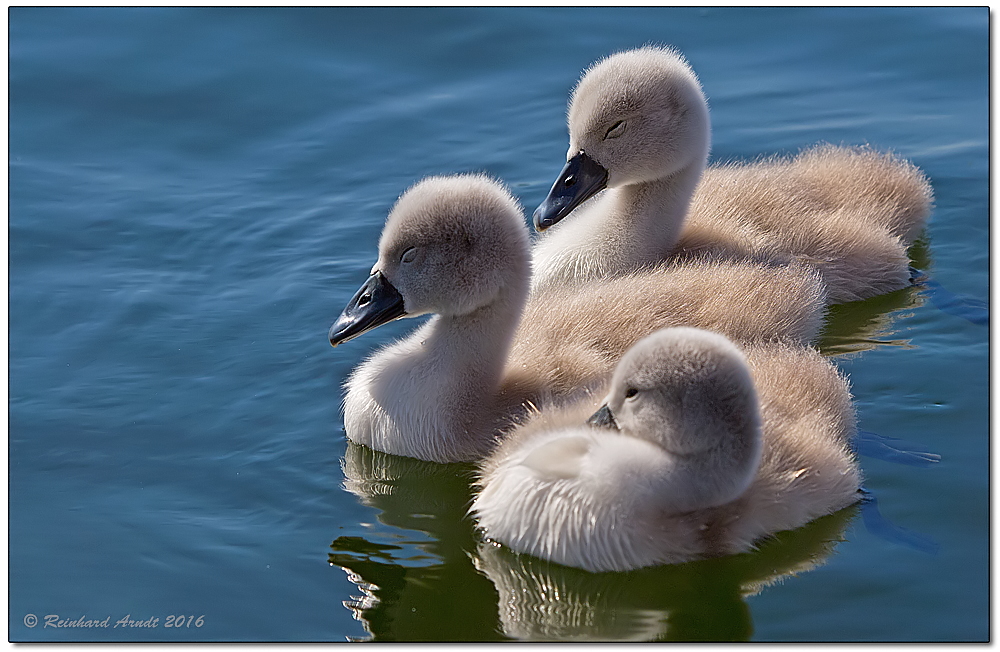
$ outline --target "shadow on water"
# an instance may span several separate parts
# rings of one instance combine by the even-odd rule
[[[893,338],[895,323],[920,308],[927,306],[977,325],[985,326],[989,324],[989,303],[978,298],[955,294],[942,286],[928,270],[932,267],[929,244],[925,235],[914,242],[909,251],[911,259],[911,286],[865,300],[830,306],[816,347],[827,356],[864,352],[884,345],[910,347],[910,340]]]
[[[824,326],[816,347],[824,354],[831,356],[864,352],[883,346],[910,347],[909,340],[894,338],[896,321],[923,305],[924,298],[918,287],[913,286],[860,301],[831,306],[828,310]]]
[[[851,507],[813,522],[798,530],[783,532],[762,542],[756,552],[621,573],[590,573],[514,552],[490,542],[481,542],[474,560],[477,567],[492,580],[499,594],[500,619],[505,635],[522,640],[604,641],[749,641],[754,631],[751,611],[745,599],[770,585],[824,563],[858,509]]]
[[[343,568],[362,594],[344,603],[375,641],[452,641],[501,640],[496,609],[496,592],[489,581],[474,570],[468,555],[478,543],[472,521],[467,516],[475,467],[470,464],[438,464],[385,454],[350,442],[341,465],[345,476],[344,487],[377,512],[380,523],[406,531],[398,543],[375,543],[361,537],[340,537],[331,544],[329,563]]]
[[[864,300],[835,305],[828,309],[823,329],[816,347],[826,355],[839,355],[864,352],[883,346],[909,346],[909,340],[891,339],[896,321],[924,304],[924,298],[918,286],[911,286],[896,291],[880,295]],[[908,252],[912,266],[925,269],[931,265],[930,248],[925,234],[914,241]]]
[[[412,537],[392,544],[355,536],[340,537],[332,543],[328,562],[344,569],[361,594],[345,602],[374,641],[592,640],[596,641],[641,640],[747,640],[753,635],[753,620],[745,598],[788,576],[815,568],[827,559],[858,509],[853,507],[766,540],[753,553],[622,573],[590,573],[518,554],[480,538],[466,512],[471,496],[472,465],[443,465],[387,455],[350,443],[343,461],[346,488],[379,512],[380,523],[412,532]]]

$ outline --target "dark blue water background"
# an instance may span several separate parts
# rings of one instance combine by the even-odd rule
[[[672,44],[684,51],[702,80],[713,110],[713,160],[746,159],[826,141],[895,150],[928,172],[938,199],[930,226],[913,253],[915,264],[952,293],[984,301],[988,295],[988,9],[881,9],[71,9],[9,9],[9,619],[12,640],[190,640],[501,639],[542,612],[508,616],[489,567],[515,578],[534,562],[480,547],[463,513],[468,490],[464,468],[431,468],[348,449],[339,412],[340,383],[365,354],[414,326],[398,322],[333,351],[326,330],[374,263],[377,235],[398,193],[425,175],[480,170],[506,180],[530,212],[544,196],[565,156],[565,98],[584,66],[611,52],[652,42]],[[943,459],[926,469],[865,458],[866,484],[891,522],[934,540],[935,555],[877,537],[851,512],[779,539],[755,555],[601,578],[536,564],[532,576],[563,587],[565,604],[578,600],[585,615],[559,635],[602,638],[695,637],[764,640],[985,640],[988,635],[988,329],[940,309],[917,287],[834,310],[822,346],[851,376],[863,429],[924,445]],[[157,620],[157,628],[46,628],[47,614],[66,619]],[[204,619],[165,628],[170,615]]]

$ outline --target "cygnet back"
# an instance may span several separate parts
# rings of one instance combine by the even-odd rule
[[[808,344],[818,335],[825,311],[825,290],[818,274],[808,266],[797,264],[784,266],[732,261],[691,261],[664,265],[654,270],[572,287],[553,287],[531,295],[516,335],[505,374],[505,387],[535,387],[527,393],[542,391],[540,386],[561,394],[605,379],[625,352],[641,338],[663,327],[690,326],[718,332],[737,342],[784,340]]]

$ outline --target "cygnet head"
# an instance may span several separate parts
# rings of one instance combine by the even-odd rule
[[[749,486],[759,463],[761,443],[761,421],[757,394],[744,354],[723,335],[695,328],[679,327],[660,330],[642,339],[624,355],[615,369],[604,405],[588,422],[594,426],[608,428],[657,444],[685,465],[701,469],[698,481],[706,483],[696,501],[698,508],[721,504],[736,498]]]
[[[608,56],[587,70],[572,93],[568,113],[570,142],[566,165],[547,197],[534,214],[535,228],[542,230],[556,223],[600,190],[662,179],[692,166],[700,173],[706,162],[710,146],[710,122],[707,103],[697,78],[681,54],[670,48],[645,47]]]
[[[519,204],[500,183],[481,175],[459,175],[447,177],[431,177],[418,182],[399,198],[388,217],[379,242],[378,257],[369,278],[352,299],[330,331],[330,342],[335,346],[396,318],[432,313],[450,316],[465,315],[493,302],[504,290],[525,288],[530,274],[529,239]]]

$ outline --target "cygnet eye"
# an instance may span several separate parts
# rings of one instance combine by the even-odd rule
[[[634,397],[638,394],[638,390],[634,387],[630,387],[626,389],[625,396],[626,399],[630,399]]]
[[[612,125],[607,131],[604,138],[607,139],[616,138],[623,134],[625,130],[626,124],[624,120],[619,120]]]
[[[415,247],[410,247],[402,253],[400,260],[403,263],[408,263],[412,262],[415,258],[417,252]]]

